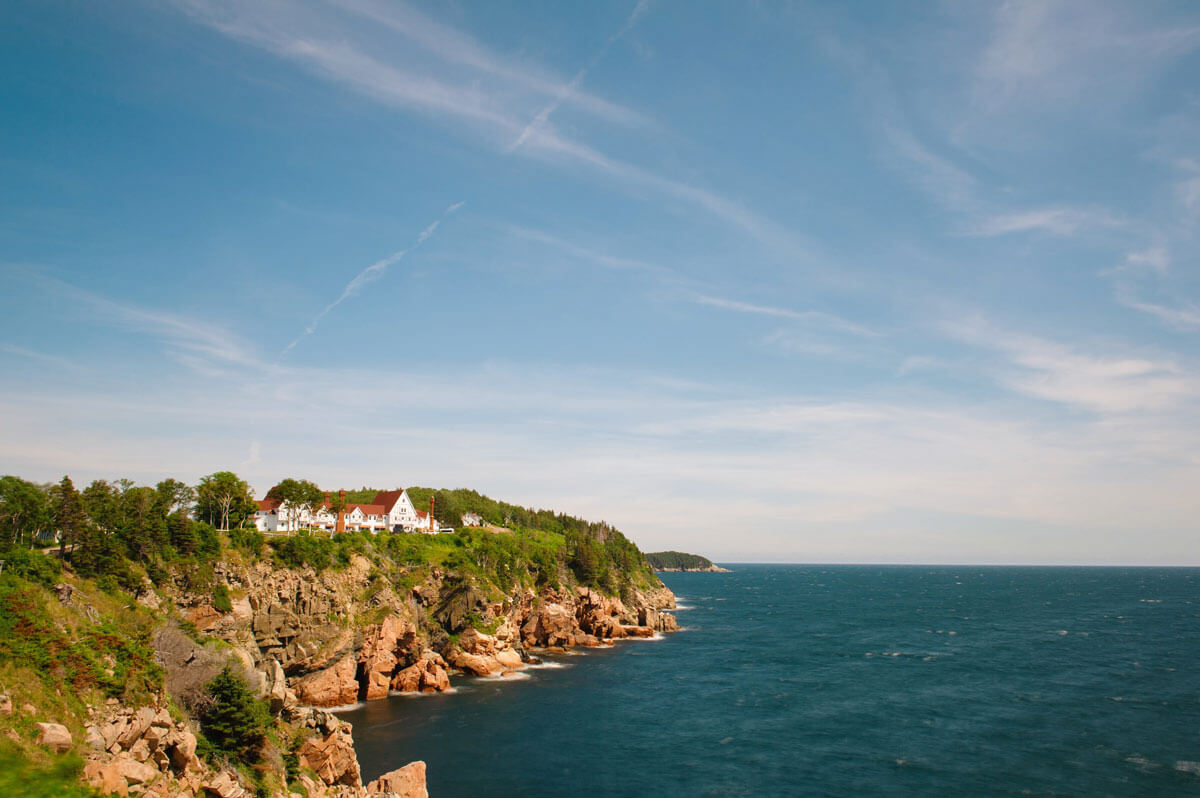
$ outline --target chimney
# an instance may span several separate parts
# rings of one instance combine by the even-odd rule
[[[324,494],[323,504],[327,506],[330,505],[330,495],[327,490]]]
[[[434,517],[435,501],[435,497],[431,495],[430,499],[429,514],[429,530],[433,532],[434,526]]]
[[[335,530],[336,533],[345,533],[345,510],[344,512],[346,492],[344,488],[339,491],[339,496],[341,507],[338,512]]]

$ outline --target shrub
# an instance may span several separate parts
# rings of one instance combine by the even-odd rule
[[[0,559],[6,560],[5,569],[9,572],[50,588],[56,583],[61,574],[61,563],[57,560],[46,556],[39,552],[19,549],[14,549],[4,554]]]
[[[230,612],[232,609],[232,603],[228,588],[224,583],[219,583],[214,587],[213,596],[213,604],[214,608],[221,612]]]

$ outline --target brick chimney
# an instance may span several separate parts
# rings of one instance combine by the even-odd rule
[[[344,509],[346,493],[345,489],[341,489],[339,492],[339,496],[341,507],[338,512],[335,530],[338,533],[345,533],[345,513]]]

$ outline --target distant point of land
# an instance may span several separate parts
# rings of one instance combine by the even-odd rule
[[[645,556],[655,571],[664,572],[728,572],[728,570],[715,565],[711,560],[699,555],[673,551],[647,553]]]

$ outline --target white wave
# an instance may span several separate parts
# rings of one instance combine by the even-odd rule
[[[443,691],[429,691],[425,692],[419,691],[389,691],[389,696],[395,697],[412,698],[422,698],[454,694],[460,691],[457,687],[451,687]]]
[[[531,669],[558,669],[572,667],[572,664],[553,661],[543,661],[536,663],[526,663],[524,668]]]
[[[1070,633],[1069,632],[1068,630],[1057,630],[1056,633],[1060,636],[1066,636]]]
[[[334,713],[343,712],[359,709],[365,706],[365,702],[354,702],[356,703],[342,705],[331,707],[325,707],[325,711]]]
[[[1152,604],[1162,603],[1162,600],[1150,599],[1140,599],[1139,601],[1142,603],[1154,603]]]
[[[639,641],[652,642],[666,639],[666,636],[662,633],[657,631],[650,637],[640,637],[636,636],[632,637],[621,638],[622,640],[633,641]]]
[[[1200,762],[1190,761],[1177,761],[1174,766],[1177,771],[1191,773],[1200,777]]]
[[[694,609],[694,605],[685,604],[677,602],[676,606],[673,608],[665,608],[661,611],[671,612],[680,611],[686,611]]]

